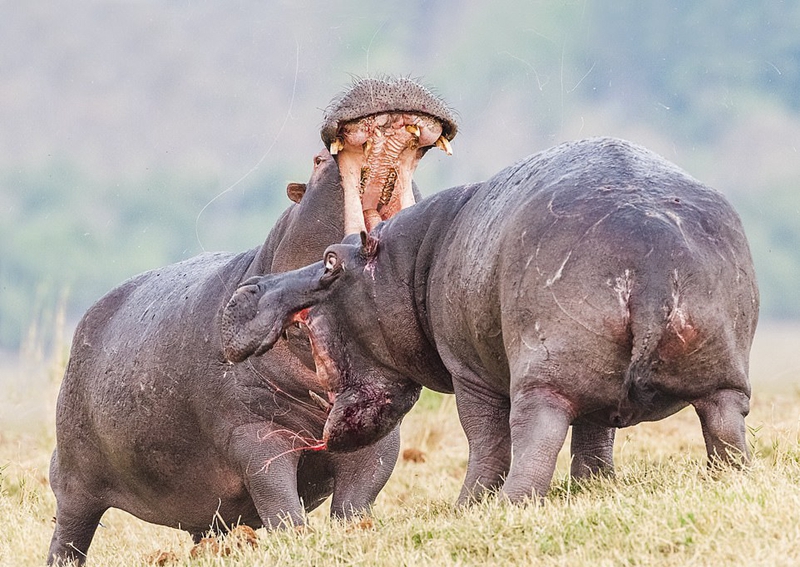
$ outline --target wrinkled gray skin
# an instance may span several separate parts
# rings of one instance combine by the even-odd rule
[[[399,439],[396,429],[375,445],[349,455],[300,450],[315,445],[315,439],[321,437],[326,417],[321,398],[312,399],[310,391],[326,396],[317,380],[307,338],[296,330],[264,357],[232,365],[223,356],[220,328],[221,312],[240,282],[254,276],[293,269],[318,260],[327,246],[344,238],[345,196],[337,162],[326,149],[316,156],[309,184],[289,184],[288,194],[297,203],[286,210],[262,246],[239,254],[206,254],[134,277],[91,306],[77,327],[57,406],[57,446],[51,461],[50,479],[57,501],[57,519],[47,562],[83,562],[101,516],[110,507],[120,508],[146,521],[187,530],[197,542],[207,530],[221,531],[240,523],[253,527],[303,524],[303,515],[332,494],[331,515],[345,518],[366,511],[388,479],[398,455]],[[429,107],[435,97],[409,81],[365,79],[353,88],[376,83],[400,96],[399,111]],[[352,116],[390,111],[388,95],[375,105],[349,97],[347,105],[331,105],[326,114],[326,128],[336,122],[338,111]],[[455,134],[455,124],[446,122],[449,116],[442,117],[451,136]],[[416,160],[429,148],[413,146]]]
[[[236,292],[222,319],[226,356],[235,361],[266,351],[288,321],[304,321],[321,358],[327,357],[327,383],[336,396],[323,436],[329,450],[349,451],[383,438],[412,406],[422,386],[455,394],[459,416],[469,442],[468,470],[459,501],[468,502],[498,487],[512,502],[547,493],[559,451],[572,424],[572,475],[581,477],[613,470],[612,452],[615,429],[662,418],[692,404],[699,416],[710,462],[742,463],[748,459],[744,419],[749,409],[748,357],[758,313],[758,292],[749,249],[738,216],[723,197],[653,153],[623,140],[600,138],[565,144],[523,160],[483,183],[446,190],[379,225],[370,236],[329,247],[322,262],[291,273],[250,280]]]

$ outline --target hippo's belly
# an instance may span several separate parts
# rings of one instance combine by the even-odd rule
[[[609,405],[584,414],[577,418],[573,423],[589,422],[606,427],[615,427],[619,428],[631,426],[646,421],[658,421],[675,413],[687,406],[688,402],[673,397],[656,394],[653,399],[652,404],[647,407],[639,406],[633,406],[624,403],[620,406],[616,405]]]

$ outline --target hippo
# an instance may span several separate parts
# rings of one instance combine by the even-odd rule
[[[422,387],[455,395],[459,418],[468,439],[469,459],[458,503],[469,504],[496,490],[513,503],[544,498],[551,482],[559,452],[571,425],[571,476],[613,474],[613,445],[616,429],[663,418],[691,404],[698,414],[710,464],[744,465],[749,458],[745,424],[751,392],[748,376],[749,352],[758,318],[759,296],[750,251],[738,216],[723,196],[646,148],[615,138],[596,138],[566,143],[526,158],[484,182],[445,190],[379,224],[370,234],[350,235],[328,248],[320,261],[296,271],[253,278],[236,290],[221,318],[225,355],[231,362],[256,358],[269,350],[285,328],[299,324],[307,328],[317,362],[317,377],[333,401],[319,444],[334,452],[355,451],[387,436],[415,402]]]
[[[56,523],[47,561],[83,563],[102,513],[110,507],[122,509],[145,521],[187,530],[197,543],[209,531],[222,532],[240,523],[255,528],[303,524],[304,514],[332,495],[331,515],[345,518],[366,512],[392,472],[400,445],[396,430],[368,448],[346,455],[325,451],[298,451],[322,433],[326,418],[326,392],[319,387],[306,331],[294,328],[269,355],[230,366],[224,355],[220,331],[222,310],[240,283],[254,276],[294,269],[316,261],[328,245],[340,242],[347,232],[369,229],[418,200],[412,174],[420,158],[433,146],[449,152],[458,127],[448,104],[415,81],[383,77],[360,79],[325,110],[321,135],[326,148],[316,156],[308,184],[289,183],[286,191],[292,201],[262,245],[243,253],[208,253],[133,277],[106,295],[88,310],[76,328],[56,408],[56,448],[51,459],[50,482],[57,501]]]

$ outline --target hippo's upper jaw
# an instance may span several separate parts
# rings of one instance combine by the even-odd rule
[[[351,234],[371,230],[376,224],[391,217],[400,210],[415,203],[412,185],[412,176],[420,159],[429,148],[436,146],[451,155],[450,141],[456,134],[457,126],[452,112],[442,100],[414,81],[405,78],[389,79],[366,78],[360,80],[349,90],[333,102],[326,111],[321,132],[322,140],[337,160],[345,193],[345,234]]]

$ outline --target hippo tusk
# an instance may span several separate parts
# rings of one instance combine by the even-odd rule
[[[336,137],[331,143],[330,150],[331,155],[337,155],[344,147],[344,143],[341,138]]]
[[[412,134],[415,138],[419,139],[420,135],[420,129],[418,125],[414,124],[409,124],[405,126],[406,131]]]
[[[320,396],[311,390],[309,390],[309,394],[312,400],[317,405],[323,410],[327,412],[331,409],[331,404]]]
[[[453,155],[452,147],[448,139],[442,134],[435,142],[436,147],[437,147],[443,151],[449,156]]]

